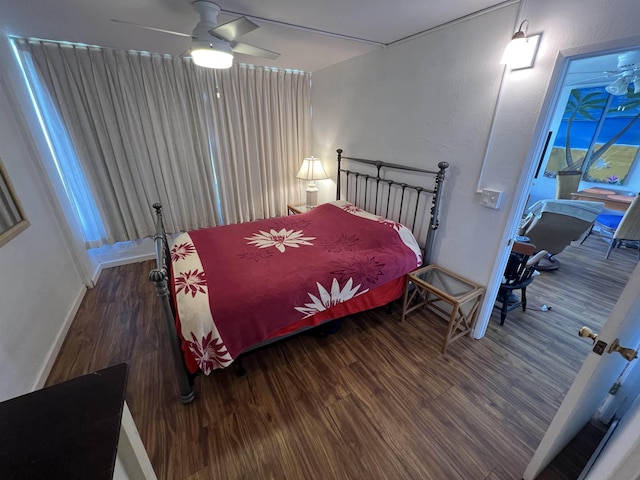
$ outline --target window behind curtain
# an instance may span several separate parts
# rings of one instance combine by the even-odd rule
[[[30,57],[25,55],[20,55],[13,40],[12,43],[13,50],[22,71],[28,90],[58,174],[63,187],[81,228],[80,234],[87,248],[95,247],[103,243],[106,237],[104,225],[97,209],[93,195],[87,183],[86,178],[64,125],[45,88],[41,85]]]
[[[137,239],[154,233],[150,204],[160,201],[165,208],[165,216],[170,231],[187,230],[283,214],[287,200],[297,191],[294,178],[299,162],[309,152],[310,75],[303,72],[279,71],[236,65],[223,72],[198,68],[183,59],[164,56],[64,44],[14,39],[14,44],[65,189],[83,227],[83,237],[88,246]]]

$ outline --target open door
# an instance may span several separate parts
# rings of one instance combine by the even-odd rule
[[[609,348],[617,338],[623,347],[636,348],[640,339],[640,265],[638,263],[598,337],[593,349],[588,355],[532,458],[523,475],[523,480],[533,480],[554,458],[595,414],[599,406],[622,371],[627,361],[616,351],[609,352]],[[640,431],[634,432],[636,442],[640,437]]]

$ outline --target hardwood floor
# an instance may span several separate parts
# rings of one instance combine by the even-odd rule
[[[465,337],[451,345],[445,355],[439,354],[446,324],[423,312],[414,312],[399,324],[400,308],[396,303],[391,313],[379,309],[350,317],[338,332],[324,339],[304,334],[246,356],[247,375],[238,378],[233,367],[196,380],[199,395],[191,405],[180,405],[167,343],[152,284],[147,279],[150,261],[104,270],[96,288],[88,291],[48,380],[49,385],[121,362],[129,363],[127,401],[158,477],[173,480],[236,479],[461,479],[512,480],[520,477],[592,344],[576,335],[583,324],[599,331],[636,263],[637,251],[616,250],[608,261],[603,259],[606,244],[594,235],[581,246],[573,244],[558,256],[562,263],[560,270],[542,273],[528,289],[528,310],[510,312],[502,328],[496,309],[485,339],[475,340]],[[543,303],[553,308],[542,312]]]

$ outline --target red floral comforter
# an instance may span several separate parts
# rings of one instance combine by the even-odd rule
[[[344,201],[338,201],[318,206],[308,213],[193,231],[179,235],[172,243],[171,254],[173,264],[174,292],[178,315],[178,330],[182,336],[187,366],[193,371],[198,368],[206,374],[217,368],[227,367],[243,351],[277,336],[293,324],[326,312],[333,307],[400,278],[421,264],[420,249],[410,231],[402,225],[368,213]]]

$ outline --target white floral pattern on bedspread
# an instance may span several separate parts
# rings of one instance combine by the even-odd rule
[[[227,367],[243,351],[272,337],[279,331],[404,275],[421,264],[420,248],[409,230],[400,224],[366,212],[346,202],[337,201],[322,205],[304,214],[182,233],[172,243],[173,292],[178,313],[179,331],[197,367],[206,375],[215,369]]]
[[[174,274],[174,287],[176,304],[180,317],[180,324],[183,337],[198,366],[203,373],[208,374],[214,369],[226,367],[233,361],[222,341],[211,313],[207,288],[207,280],[199,257],[188,233],[184,233],[175,241],[171,252]]]
[[[353,279],[349,278],[345,285],[341,288],[337,279],[333,277],[330,289],[328,290],[319,283],[317,283],[318,294],[317,296],[309,292],[308,295],[313,302],[305,304],[303,307],[296,306],[295,310],[305,314],[305,318],[313,315],[321,311],[329,309],[339,303],[342,303],[356,296],[366,293],[369,289],[360,290],[361,285],[353,286]]]
[[[252,237],[247,238],[249,244],[253,244],[260,248],[274,247],[281,253],[285,253],[286,247],[297,248],[301,245],[313,245],[310,241],[315,239],[315,237],[303,237],[302,230],[295,231],[293,230],[288,230],[283,228],[279,232],[272,229],[268,232],[260,231],[258,233],[254,233]]]

